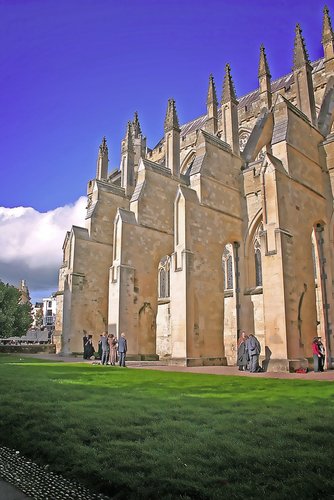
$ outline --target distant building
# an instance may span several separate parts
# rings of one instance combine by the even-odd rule
[[[52,296],[47,298],[43,298],[43,326],[48,328],[53,327],[55,323],[56,313],[56,300],[54,296]]]
[[[21,303],[24,304],[30,301],[30,299],[29,290],[25,280],[22,279],[19,284],[18,288],[21,293]]]
[[[32,306],[32,318],[33,316],[32,328],[38,328],[43,325],[43,302],[36,302],[34,306]]]

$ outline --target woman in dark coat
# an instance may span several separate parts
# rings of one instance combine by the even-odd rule
[[[246,342],[248,338],[248,337],[243,330],[238,340],[237,349],[237,364],[239,368],[240,371],[245,371],[249,362],[249,356]]]
[[[88,342],[89,338],[87,333],[85,333],[85,335],[83,337],[83,359],[89,359],[87,358],[86,347],[86,343]]]
[[[94,354],[95,350],[92,343],[92,335],[89,335],[86,343],[84,349],[84,359],[90,359]]]

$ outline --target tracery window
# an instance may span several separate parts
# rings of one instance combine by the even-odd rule
[[[240,133],[239,138],[239,148],[241,152],[243,151],[246,145],[250,135],[250,132],[248,131],[244,131]]]
[[[161,259],[161,260],[159,264],[158,275],[158,288],[159,298],[169,298],[170,296],[170,256],[166,256]]]
[[[222,262],[224,278],[224,288],[225,290],[229,290],[233,289],[233,264],[232,249],[232,245],[228,244],[229,245],[226,245],[223,253],[223,257]]]
[[[255,260],[255,272],[256,286],[262,286],[262,269],[261,250],[260,243],[258,239],[256,239],[254,244]]]
[[[312,240],[312,255],[313,267],[314,277],[316,281],[317,279],[317,272],[316,257],[315,246]]]

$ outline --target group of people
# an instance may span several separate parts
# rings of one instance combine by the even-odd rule
[[[252,373],[263,371],[259,364],[259,357],[261,352],[261,348],[260,343],[256,337],[252,334],[246,335],[245,331],[242,331],[238,340],[237,347],[237,364],[240,371],[248,371]]]
[[[324,371],[325,359],[325,348],[322,342],[322,338],[320,337],[314,337],[312,344],[312,349],[314,364],[314,372],[322,372]]]
[[[251,373],[263,371],[259,364],[259,358],[261,351],[260,341],[252,334],[246,335],[245,331],[242,331],[237,344],[237,364],[240,371],[248,371]],[[323,372],[325,363],[325,348],[322,342],[322,337],[314,337],[312,344],[312,350],[314,362],[314,372]]]
[[[100,360],[102,365],[108,365],[115,366],[118,356],[119,366],[126,367],[127,340],[124,332],[118,339],[113,335],[105,332],[100,335],[97,356],[94,349],[92,335],[85,334],[83,338],[83,359],[91,359],[93,356]],[[261,351],[261,346],[259,341],[253,333],[248,335],[242,330],[237,343],[237,365],[240,371],[248,371],[252,373],[264,371],[259,364],[259,358]],[[314,337],[312,344],[312,348],[314,363],[314,372],[323,372],[325,361],[325,348],[320,337]]]
[[[102,365],[108,365],[115,366],[118,355],[119,366],[125,367],[127,347],[127,340],[125,334],[123,332],[118,340],[114,335],[104,332],[100,336],[96,358],[100,360]],[[94,356],[95,358],[95,350],[93,345],[92,336],[85,334],[83,338],[83,359],[90,359]]]

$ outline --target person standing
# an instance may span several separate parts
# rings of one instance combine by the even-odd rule
[[[125,333],[123,332],[120,337],[118,343],[119,364],[119,366],[124,367],[125,367],[125,363],[127,348],[127,341],[125,335]]]
[[[109,344],[108,339],[107,332],[104,332],[101,337],[101,345],[102,349],[101,364],[103,365],[107,365],[109,356]]]
[[[85,351],[84,351],[86,358],[84,359],[91,359],[94,355],[95,350],[93,344],[92,335],[88,335],[88,340],[85,345]]]
[[[324,371],[325,359],[325,348],[322,342],[322,338],[320,337],[318,337],[318,346],[320,355],[319,362],[319,371],[323,372]]]
[[[318,338],[319,337],[314,337],[314,338],[312,342],[312,349],[314,364],[314,372],[318,372],[322,370],[320,370],[321,364],[321,355],[319,347]]]
[[[259,362],[259,356],[261,352],[261,347],[259,342],[257,338],[252,334],[250,334],[246,344],[250,360],[250,366],[249,370],[252,374],[253,373],[260,371]]]
[[[85,331],[85,333],[83,337],[83,359],[89,359],[87,358],[86,349],[86,345],[89,339],[88,335]]]
[[[102,335],[101,333],[98,343],[98,350],[97,359],[100,360],[102,359]]]
[[[248,354],[247,343],[248,337],[244,331],[242,331],[237,344],[237,364],[238,366],[240,371],[246,371],[249,360]]]
[[[110,365],[115,366],[116,360],[117,345],[117,341],[114,335],[112,334],[110,334],[108,335],[109,339],[109,343],[110,355],[109,359]]]

